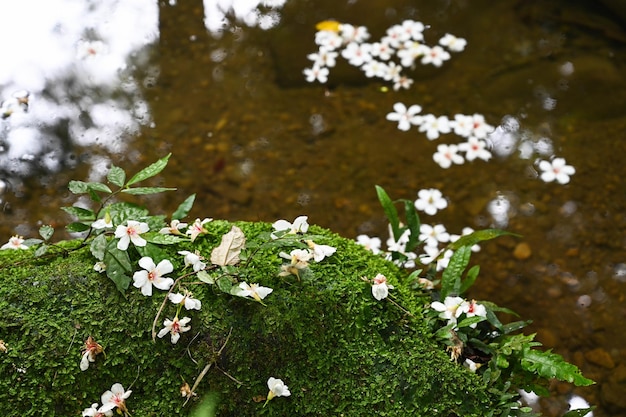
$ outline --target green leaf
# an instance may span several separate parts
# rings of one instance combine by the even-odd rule
[[[71,215],[77,217],[81,221],[94,221],[96,218],[95,213],[91,210],[75,206],[70,207],[61,207],[61,209]]]
[[[406,251],[409,252],[413,251],[419,243],[420,227],[420,221],[418,213],[415,207],[414,202],[408,200],[404,200],[405,210],[405,214],[407,221],[408,228],[410,231],[409,239],[406,245]]]
[[[473,232],[471,234],[465,235],[460,238],[456,241],[449,244],[447,248],[449,249],[456,250],[463,246],[468,246],[470,247],[482,241],[493,239],[500,236],[506,235],[510,235],[520,237],[520,235],[502,230],[498,229],[486,229]]]
[[[225,293],[231,294],[233,287],[232,281],[227,277],[223,276],[217,280],[217,285],[219,289]]]
[[[143,219],[149,215],[149,211],[145,208],[135,204],[123,202],[118,202],[120,203],[115,203],[108,206],[110,215],[112,219],[113,224],[118,225],[123,224],[127,220],[134,220],[139,221]]]
[[[127,188],[122,190],[123,193],[134,195],[144,195],[155,194],[160,193],[166,191],[173,191],[177,188],[159,187],[136,187],[134,188]]]
[[[525,321],[517,321],[509,323],[506,324],[502,326],[502,330],[504,334],[507,334],[520,330],[525,327],[532,323],[532,320],[529,320]]]
[[[30,247],[38,244],[43,243],[43,240],[35,238],[24,239],[23,243],[25,246]]]
[[[37,248],[34,254],[35,257],[39,257],[43,255],[48,251],[49,247],[49,245],[43,244]]]
[[[394,238],[396,241],[401,237],[400,224],[397,210],[394,205],[394,204],[388,195],[382,187],[377,185],[375,186],[378,198],[389,221],[391,226]]]
[[[165,245],[170,245],[189,241],[189,238],[173,235],[168,235],[156,232],[149,232],[142,235],[144,239],[151,243]]]
[[[452,295],[455,296],[460,295],[461,283],[461,276],[469,262],[471,252],[471,248],[468,246],[462,246],[454,253],[450,259],[449,263],[442,275],[441,288],[441,298],[444,299],[448,296]]]
[[[72,193],[77,194],[82,194],[87,193],[88,189],[88,184],[84,182],[81,181],[71,180],[68,185],[68,188]]]
[[[67,225],[66,228],[67,231],[73,233],[78,232],[82,232],[86,231],[90,229],[90,225],[80,222],[74,222]]]
[[[171,153],[138,172],[129,180],[126,186],[130,186],[131,185],[149,178],[153,177],[161,172],[166,166],[171,155]]]
[[[103,261],[106,265],[106,274],[115,284],[117,289],[123,294],[129,286],[131,281],[130,275],[132,271],[131,261],[127,252],[117,249],[117,240],[113,240],[107,245]]]
[[[151,243],[147,243],[146,245],[141,247],[135,245],[135,248],[141,257],[149,257],[153,259],[155,263],[159,263],[162,260],[168,258],[168,254],[160,247]]]
[[[196,274],[199,280],[208,284],[215,284],[215,279],[207,272],[203,270],[201,270]]]
[[[196,194],[192,194],[183,201],[178,207],[172,215],[172,220],[179,220],[187,216],[192,207],[195,200]]]
[[[460,321],[457,325],[458,328],[468,327],[472,325],[486,320],[486,318],[485,317],[477,316],[471,316],[473,317],[468,317]]]
[[[95,258],[101,261],[103,261],[105,254],[107,243],[108,243],[105,234],[100,234],[92,240],[90,247],[90,251]]]
[[[104,192],[110,194],[112,193],[112,191],[106,184],[94,182],[90,182],[89,184],[88,182],[88,188],[91,190],[95,191]]]
[[[475,282],[478,276],[480,269],[479,265],[475,265],[467,272],[466,277],[462,282],[461,285],[460,290],[460,294],[462,294],[466,292]]]
[[[594,381],[584,377],[576,366],[565,361],[561,355],[548,351],[540,351],[533,349],[526,345],[523,350],[523,355],[521,359],[521,364],[522,368],[528,371],[537,373],[540,376],[546,378],[555,378],[562,381],[573,383],[577,386],[586,386],[594,384]]]
[[[125,181],[126,175],[123,169],[119,167],[113,165],[107,174],[107,180],[111,183],[119,187],[123,187]]]
[[[590,407],[582,409],[571,410],[564,414],[563,417],[583,417],[594,410],[597,407]]]
[[[48,241],[52,236],[54,232],[54,228],[52,226],[48,225],[44,225],[39,228],[39,233],[42,238],[46,241]]]

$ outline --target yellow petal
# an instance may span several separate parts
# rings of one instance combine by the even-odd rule
[[[326,20],[316,24],[316,29],[319,31],[324,31],[322,30],[328,31],[339,32],[339,27],[341,23],[337,21],[333,20]]]

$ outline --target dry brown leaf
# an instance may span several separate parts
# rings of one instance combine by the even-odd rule
[[[210,260],[212,264],[222,266],[237,264],[240,260],[239,255],[245,244],[245,236],[241,229],[236,226],[232,226],[231,230],[222,237],[221,243],[218,247],[214,248],[211,254]]]

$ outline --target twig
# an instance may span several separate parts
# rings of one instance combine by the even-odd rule
[[[194,396],[196,388],[215,362],[214,360],[205,366],[205,367],[196,379],[190,391],[190,393],[187,399],[183,405],[183,407],[189,402],[190,398]],[[218,358],[226,346],[232,333],[233,328],[231,327],[224,343],[220,349],[217,353]]]
[[[162,312],[167,302],[169,295],[174,289],[181,280],[186,277],[195,274],[195,272],[189,273],[183,275],[176,279],[174,283],[170,288],[161,305],[157,313],[153,322],[151,333],[152,333],[152,339],[154,343],[156,340],[156,330],[157,323]]]

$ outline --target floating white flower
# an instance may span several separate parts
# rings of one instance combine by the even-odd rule
[[[404,131],[408,131],[412,125],[417,126],[422,123],[422,116],[418,116],[422,109],[420,105],[411,105],[408,109],[402,102],[398,102],[393,105],[394,111],[387,114],[386,116],[386,120],[398,122],[398,129]]]
[[[418,192],[418,199],[414,201],[414,205],[417,210],[422,211],[429,215],[435,215],[439,209],[440,210],[447,208],[447,200],[443,196],[442,192],[437,189],[432,188],[430,189],[423,189]]]
[[[575,175],[575,169],[573,166],[567,165],[564,158],[554,158],[551,162],[544,160],[539,161],[539,167],[542,172],[540,177],[543,181],[548,182],[556,181],[561,184],[567,184],[570,180],[570,176]]]

